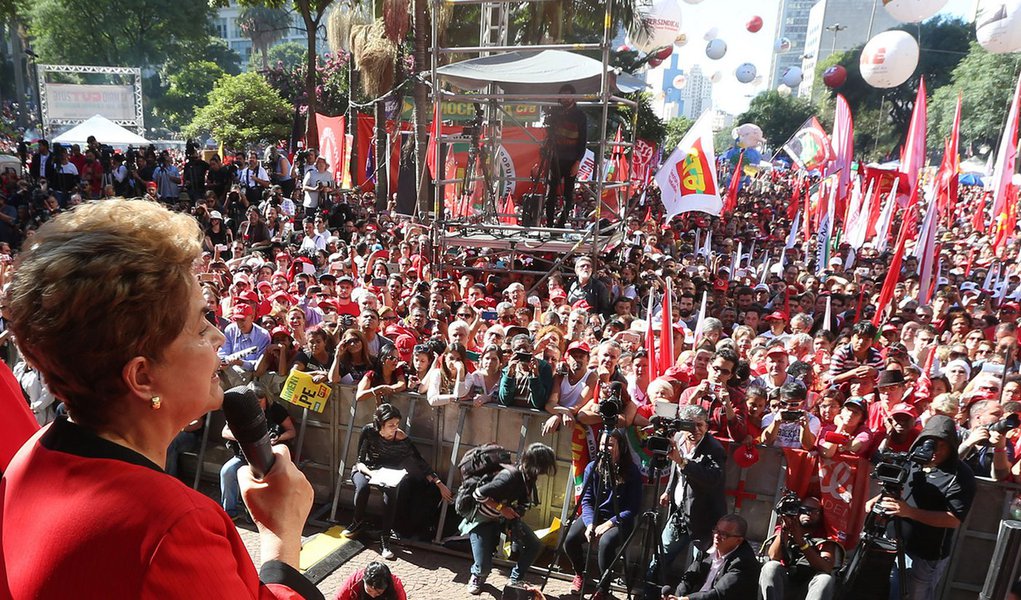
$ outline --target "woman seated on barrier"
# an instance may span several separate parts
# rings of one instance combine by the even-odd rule
[[[392,574],[389,568],[383,563],[376,561],[372,561],[363,569],[357,570],[348,577],[341,586],[336,596],[336,600],[408,600],[404,587],[400,578]]]
[[[452,343],[446,347],[445,351],[441,354],[427,376],[426,389],[427,399],[430,405],[435,407],[454,402],[467,395],[470,389],[466,381],[468,375],[467,370],[468,361],[466,347],[459,343]]]
[[[817,440],[817,448],[822,456],[829,458],[839,454],[851,454],[861,457],[866,457],[872,445],[872,436],[866,425],[867,415],[867,404],[863,398],[852,396],[843,402],[842,408],[834,420],[833,424],[823,426],[820,430]]]
[[[479,359],[479,369],[469,374],[465,382],[466,394],[462,399],[472,401],[474,406],[478,407],[488,403],[496,401],[501,377],[501,350],[496,344],[485,347],[481,352]]]
[[[354,486],[354,517],[344,536],[355,537],[365,531],[365,513],[369,496],[369,486],[375,471],[385,468],[399,470],[403,469],[408,472],[395,487],[379,486],[383,493],[384,507],[380,540],[381,548],[380,552],[384,559],[391,559],[395,556],[389,547],[389,539],[393,528],[399,494],[417,482],[425,481],[437,487],[443,500],[449,503],[452,499],[452,493],[421,455],[406,433],[400,429],[401,412],[392,404],[381,404],[376,408],[372,423],[365,425],[360,436],[358,450],[358,461],[353,468],[352,479]],[[418,510],[426,507],[419,505]],[[421,497],[416,493],[415,498]]]
[[[221,434],[226,441],[227,448],[235,455],[221,467],[220,474],[221,506],[232,519],[238,519],[243,513],[238,510],[239,499],[238,470],[247,463],[236,440],[228,425],[224,424]],[[272,445],[282,444],[294,438],[297,435],[293,421],[283,406],[269,399],[266,387],[260,383],[254,382],[248,385],[254,392],[265,415]]]
[[[333,362],[335,348],[333,339],[326,330],[316,327],[307,333],[308,344],[298,351],[294,359],[294,370],[308,373],[316,383],[324,383],[328,378],[328,373]]]
[[[342,334],[339,345],[329,370],[329,383],[337,383],[354,384],[360,381],[368,371],[374,368],[375,364],[369,353],[367,344],[364,337],[358,330],[348,329]]]
[[[632,458],[624,429],[613,429],[605,438],[605,448],[611,464],[597,465],[597,461],[593,461],[585,468],[580,517],[574,521],[565,539],[564,548],[575,572],[571,588],[572,593],[578,593],[582,590],[587,554],[583,548],[585,542],[597,545],[599,576],[603,574],[630,533],[641,510],[642,476]],[[603,597],[609,590],[609,578],[605,578],[605,582],[597,591],[597,597]],[[612,472],[612,482],[607,474]]]
[[[392,344],[384,344],[380,349],[376,367],[366,373],[359,382],[355,397],[357,402],[372,398],[377,405],[382,402],[388,402],[392,395],[401,393],[407,390],[406,364],[399,361],[398,352]]]

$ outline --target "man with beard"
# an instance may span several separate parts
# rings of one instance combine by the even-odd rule
[[[738,389],[728,386],[739,361],[735,352],[727,348],[723,348],[714,354],[709,366],[707,378],[699,384],[684,391],[679,400],[679,405],[691,404],[701,406],[708,412],[709,431],[715,436],[735,440],[744,440],[747,432],[743,395]]]
[[[694,309],[695,295],[691,293],[683,292],[678,299],[678,307],[681,319],[691,330],[695,329],[697,316],[693,314]]]
[[[838,559],[844,553],[839,545],[826,537],[823,529],[822,508],[820,500],[814,497],[805,497],[800,504],[797,515],[780,515],[778,522],[778,531],[768,542],[766,557],[770,560],[763,565],[759,580],[759,595],[766,600],[802,599],[807,600],[827,600],[833,596],[835,583],[832,572]]]
[[[562,426],[568,429],[573,427],[576,414],[581,407],[584,389],[592,385],[596,376],[595,371],[589,370],[590,347],[584,342],[572,342],[568,348],[564,359],[555,372],[552,391],[545,407],[546,411],[552,415],[544,423],[542,429],[543,435],[552,434]]]
[[[593,313],[605,316],[611,308],[608,288],[600,280],[594,277],[594,263],[590,256],[582,256],[575,262],[575,273],[578,279],[571,287],[568,294],[568,303],[573,304],[581,300],[585,300]]]

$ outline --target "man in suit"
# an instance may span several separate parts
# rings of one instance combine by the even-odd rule
[[[662,532],[663,552],[660,563],[653,559],[647,574],[647,598],[660,598],[660,584],[676,582],[669,577],[670,568],[676,558],[683,553],[687,556],[688,545],[693,543],[695,559],[712,544],[712,525],[727,512],[724,490],[724,469],[726,453],[721,444],[708,431],[708,415],[706,409],[697,405],[681,406],[677,418],[690,423],[694,431],[681,431],[675,437],[668,457],[672,462],[668,487],[659,500],[661,505],[671,507],[671,513]]]
[[[38,140],[39,152],[33,154],[29,171],[33,180],[37,182],[41,177],[53,184],[58,174],[59,167],[58,162],[50,151],[50,147],[47,140]]]
[[[714,544],[705,557],[691,565],[683,576],[675,596],[670,596],[668,600],[743,600],[756,597],[760,565],[754,551],[745,539],[747,532],[747,521],[739,515],[729,514],[719,519],[713,531]]]

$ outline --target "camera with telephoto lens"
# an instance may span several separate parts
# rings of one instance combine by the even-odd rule
[[[996,432],[1001,434],[1005,434],[1008,432],[1021,426],[1021,419],[1016,413],[1012,413],[1005,418],[987,427],[990,432]]]
[[[884,492],[898,498],[908,477],[908,463],[914,463],[921,466],[929,464],[933,459],[936,448],[936,441],[930,438],[923,441],[909,452],[885,452],[880,454],[880,460],[875,466],[871,474],[872,478],[879,482]]]
[[[623,409],[622,400],[620,394],[615,392],[608,398],[600,400],[598,404],[599,413],[604,422],[612,421],[615,427],[616,420]]]
[[[666,456],[670,451],[672,444],[672,440],[679,431],[694,433],[698,430],[695,421],[684,419],[653,416],[650,421],[651,433],[641,444],[654,455]]]
[[[786,516],[795,517],[799,516],[801,507],[801,500],[795,492],[788,490],[783,493],[773,508],[778,516]]]

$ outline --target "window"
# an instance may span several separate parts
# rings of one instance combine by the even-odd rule
[[[228,27],[228,22],[226,18],[222,17],[213,20],[213,25],[217,36],[224,39],[227,39]]]

